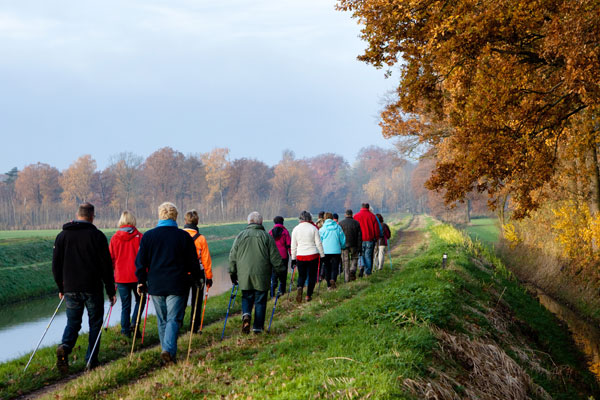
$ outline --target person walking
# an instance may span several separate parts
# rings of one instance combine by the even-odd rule
[[[325,211],[320,211],[318,214],[318,218],[316,223],[315,224],[318,229],[320,229],[322,226],[324,222],[324,219]]]
[[[306,297],[305,301],[311,301],[317,277],[319,263],[325,255],[323,247],[317,227],[312,222],[312,215],[307,211],[302,211],[299,218],[300,222],[292,231],[291,246],[291,251],[292,263],[295,263],[298,269],[298,279],[297,283],[298,287],[297,292],[296,299],[298,303],[302,303],[303,289],[308,278]]]
[[[142,238],[136,261],[136,274],[138,281],[138,292],[141,296],[146,293],[151,295],[157,317],[158,330],[162,351],[160,357],[165,364],[176,362],[178,332],[183,320],[190,287],[190,275],[192,284],[195,288],[202,287],[203,284],[195,246],[193,241],[188,233],[178,228],[176,221],[178,215],[178,211],[175,205],[169,202],[164,202],[158,208],[159,221],[156,227],[146,232]]]
[[[277,287],[279,280],[279,293],[286,293],[287,268],[288,266],[291,242],[291,237],[288,230],[284,226],[284,218],[280,216],[276,216],[274,219],[274,227],[268,232],[274,239],[282,260],[282,262],[285,267],[285,274],[277,275],[274,270],[271,277],[271,289],[270,296],[271,298],[275,296],[275,290]],[[283,279],[279,278],[283,277]]]
[[[377,245],[377,255],[376,260],[377,266],[377,270],[382,270],[385,262],[385,254],[388,243],[389,238],[391,237],[391,233],[390,229],[388,225],[384,223],[384,219],[382,215],[378,213],[376,217],[381,225],[382,235],[378,238]]]
[[[375,244],[381,233],[380,232],[379,225],[375,216],[370,210],[369,203],[364,203],[361,205],[361,209],[354,217],[354,219],[359,222],[361,228],[362,240],[362,254],[361,256],[364,267],[364,272],[366,276],[370,276],[372,272],[373,257]],[[362,276],[363,272],[362,267],[359,276]]]
[[[131,337],[131,333],[135,326],[138,310],[144,310],[146,299],[141,299],[137,292],[137,278],[135,274],[135,261],[140,244],[141,239],[143,235],[136,228],[136,217],[129,211],[125,210],[121,215],[118,224],[119,228],[110,240],[109,249],[113,264],[115,280],[121,301],[121,332],[124,336]],[[133,309],[133,315],[131,311],[132,293],[135,299],[135,303]],[[142,301],[141,308],[139,302]]]
[[[194,242],[200,269],[200,280],[205,282],[207,289],[211,288],[213,283],[212,265],[212,261],[208,245],[205,236],[200,233],[198,228],[199,216],[196,210],[187,211],[184,217],[185,226],[183,230],[189,234]],[[197,304],[196,297],[197,291],[201,296],[204,291],[204,287],[191,290],[190,330],[194,333],[198,333],[200,329],[201,319],[201,307],[193,305]],[[197,300],[201,303],[201,299]]]
[[[344,273],[345,282],[354,281],[356,278],[356,273],[359,259],[362,247],[362,236],[359,222],[354,219],[352,210],[348,209],[345,214],[345,218],[339,224],[345,235],[346,239],[346,243],[345,247],[342,251],[341,256]]]
[[[79,205],[75,220],[64,225],[62,230],[55,239],[52,262],[52,271],[54,279],[58,287],[60,300],[65,298],[67,322],[61,341],[56,351],[57,359],[57,369],[63,374],[68,373],[68,356],[72,351],[76,343],[81,326],[84,307],[87,311],[89,322],[89,335],[88,346],[85,358],[86,364],[92,369],[99,365],[98,357],[100,342],[96,342],[102,327],[104,311],[103,285],[112,307],[116,301],[116,293],[111,258],[106,236],[93,225],[95,214],[95,208],[91,203],[86,202]]]
[[[319,233],[325,255],[322,268],[324,269],[328,289],[336,289],[336,282],[339,269],[341,250],[346,246],[346,238],[342,229],[333,219],[332,213],[328,212],[325,215],[325,220],[323,226],[319,231]]]
[[[265,231],[261,214],[255,211],[249,214],[247,219],[248,225],[235,239],[229,255],[229,272],[233,285],[238,285],[242,292],[242,332],[247,335],[250,331],[252,309],[255,308],[254,321],[251,328],[255,334],[263,333],[266,312],[267,296],[273,271],[279,276],[287,271],[287,266],[282,265],[282,260],[274,238]]]

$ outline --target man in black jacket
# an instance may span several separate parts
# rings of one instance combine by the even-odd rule
[[[94,215],[94,206],[87,202],[80,205],[75,220],[64,225],[62,232],[57,235],[53,249],[52,271],[59,290],[59,299],[65,298],[66,306],[67,324],[64,331],[61,344],[57,347],[57,367],[62,374],[68,373],[68,356],[75,345],[81,325],[84,308],[87,309],[89,322],[89,338],[88,347],[85,359],[86,363],[90,360],[90,369],[98,365],[99,342],[92,355],[91,353],[102,326],[104,311],[103,284],[112,306],[116,301],[116,294],[112,264],[106,236],[93,225]]]
[[[359,254],[362,247],[362,236],[359,222],[354,219],[352,210],[348,209],[346,212],[346,218],[339,223],[346,237],[346,244],[345,249],[342,249],[342,263],[344,271],[345,282],[356,280],[356,274],[358,263]]]

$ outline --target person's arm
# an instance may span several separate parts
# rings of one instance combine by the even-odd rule
[[[107,239],[104,233],[98,230],[98,257],[99,265],[106,292],[111,302],[111,306],[115,304],[116,300],[116,290],[114,278],[114,272],[113,265]]]
[[[315,230],[315,234],[314,235],[315,239],[315,243],[318,250],[321,258],[325,257],[325,255],[322,243],[319,232],[318,230]]]
[[[296,260],[297,254],[297,245],[298,247],[297,238],[297,231],[295,228],[292,232],[291,239],[291,256],[292,260]]]
[[[139,250],[137,254],[135,263],[136,267],[135,273],[139,284],[147,285],[148,271],[150,266],[148,252],[148,240],[146,236],[141,238]]]
[[[239,234],[235,239],[229,254],[229,266],[228,271],[231,277],[233,283],[237,282],[237,253]]]
[[[338,230],[339,234],[340,242],[341,249],[344,249],[346,246],[346,237],[342,228],[338,225]]]
[[[212,280],[213,276],[212,271],[212,261],[209,249],[206,238],[202,235],[198,239],[200,243],[201,261],[204,267],[205,275],[206,279],[211,281],[209,286],[212,286]]]
[[[284,228],[285,240],[285,245],[288,255],[289,256],[291,252],[291,237],[288,230]]]
[[[59,296],[61,300],[64,293],[63,276],[63,258],[64,252],[62,239],[62,235],[60,234],[56,237],[53,249],[52,268],[52,272],[59,291]]]
[[[287,271],[287,265],[284,266],[282,259],[274,239],[270,234],[267,238],[266,243],[268,249],[270,261],[272,268],[277,274],[281,274],[283,272]]]

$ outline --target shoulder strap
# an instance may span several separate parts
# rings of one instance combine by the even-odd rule
[[[196,239],[200,237],[201,235],[199,232],[195,234],[192,238],[195,243]]]

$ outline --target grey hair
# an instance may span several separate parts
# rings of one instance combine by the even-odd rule
[[[312,216],[310,212],[306,211],[302,211],[299,217],[300,222],[301,221],[310,222],[312,221]]]
[[[248,215],[247,220],[248,224],[257,224],[262,225],[263,221],[263,217],[262,216],[259,212],[255,211],[253,212],[252,212]]]

